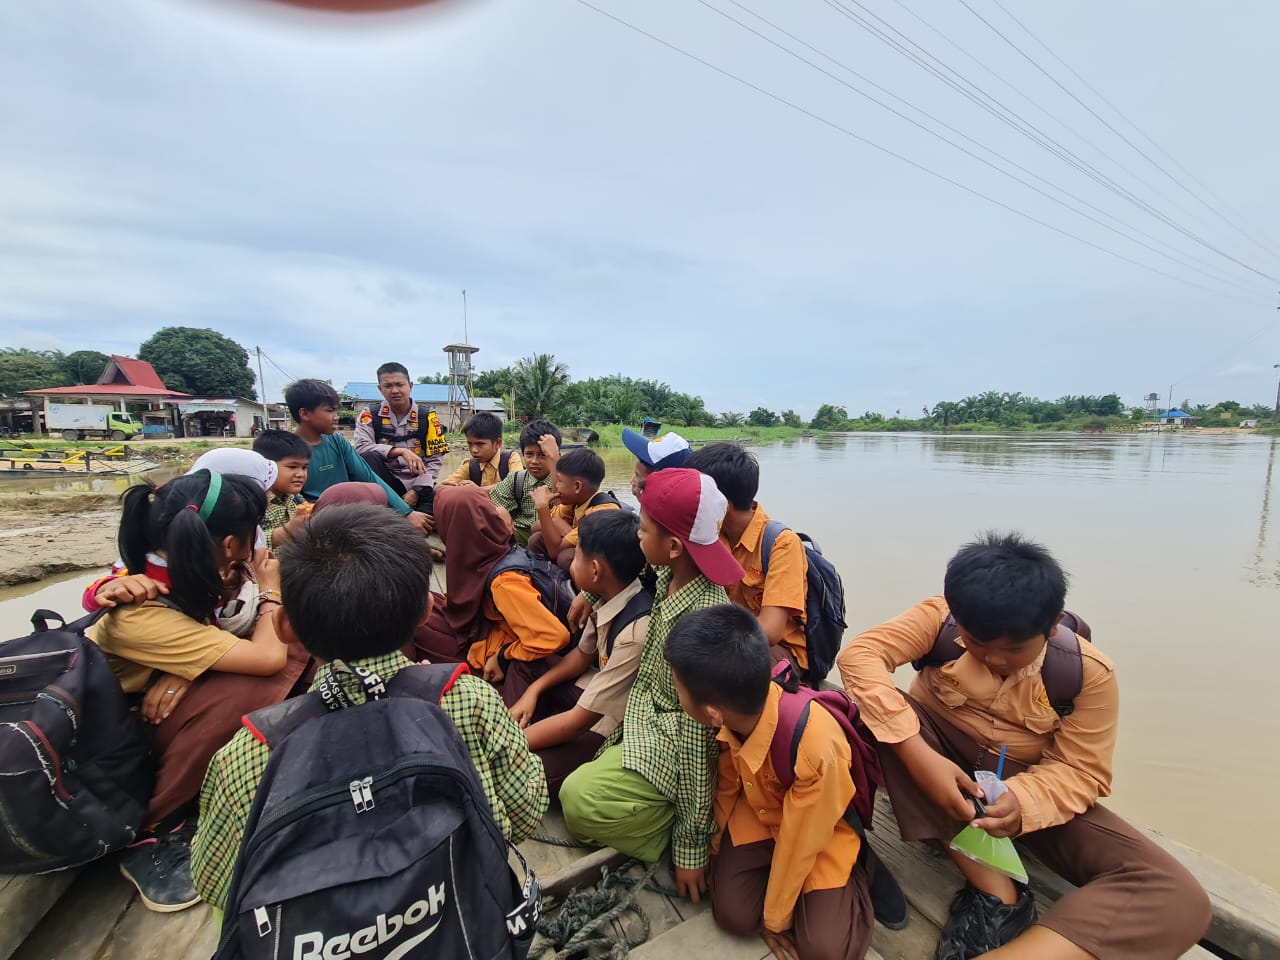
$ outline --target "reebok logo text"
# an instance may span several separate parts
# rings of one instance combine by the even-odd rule
[[[295,935],[293,943],[292,960],[346,960],[356,955],[367,953],[405,934],[428,918],[437,916],[446,902],[446,889],[444,883],[428,887],[427,899],[415,901],[402,914],[379,914],[373,923],[351,933],[342,933],[327,939],[322,931],[316,931]],[[438,921],[400,943],[385,956],[385,960],[399,960],[434,933],[439,925]]]

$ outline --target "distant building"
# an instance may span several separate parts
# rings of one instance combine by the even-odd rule
[[[411,395],[414,402],[424,404],[436,410],[446,430],[455,430],[460,426],[452,423],[448,415],[450,384],[426,384],[418,383],[413,385]],[[376,382],[347,382],[339,391],[341,398],[341,407],[349,409],[357,409],[372,403],[381,403],[383,399]]]
[[[509,412],[503,399],[499,397],[474,397],[472,403],[472,411],[476,413],[485,412],[493,414],[505,423],[508,419]]]
[[[96,384],[52,388],[24,391],[25,395],[42,399],[46,411],[49,403],[78,403],[110,405],[120,412],[138,412],[146,427],[166,425],[172,430],[175,417],[171,403],[190,399],[188,394],[172,391],[166,387],[150,363],[132,358],[113,355]]]
[[[181,416],[181,436],[251,437],[265,427],[287,429],[289,421],[288,409],[281,404],[267,404],[268,423],[263,424],[263,407],[262,402],[241,397],[222,398],[192,397],[176,404]]]
[[[1180,409],[1175,407],[1160,414],[1159,418],[1159,423],[1163,426],[1178,429],[1195,426],[1199,418],[1191,416]]]
[[[1256,428],[1260,427],[1261,421],[1258,419],[1247,419],[1241,421],[1239,425],[1242,428]]]

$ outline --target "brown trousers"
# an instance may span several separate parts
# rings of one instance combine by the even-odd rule
[[[565,778],[580,766],[594,758],[605,739],[599,735],[587,730],[569,742],[535,751],[543,762],[550,795],[555,799]],[[509,665],[501,690],[504,701],[508,706],[514,705],[534,681],[563,658],[557,655],[531,662],[512,661]],[[582,689],[571,681],[550,688],[539,696],[537,709],[533,718],[535,722],[571,709],[577,704]]]
[[[1169,960],[1183,956],[1205,933],[1212,917],[1208,896],[1188,871],[1135,828],[1104,807],[1096,805],[1066,823],[1020,836],[1016,842],[1077,888],[1052,906],[1037,922],[1099,958],[1134,960]],[[921,791],[894,752],[883,747],[879,751],[892,804],[903,840],[949,841],[964,826],[941,811]],[[933,748],[965,769],[994,769],[995,757],[946,719],[933,714],[907,696],[920,719],[922,736]],[[1023,764],[1007,760],[1006,770],[1017,774],[1027,768]]]
[[[860,858],[844,887],[801,893],[796,904],[792,932],[800,960],[863,960],[871,944],[874,923],[865,858]],[[718,854],[711,860],[709,884],[713,916],[717,924],[728,933],[740,936],[758,936],[761,932],[765,898],[773,858],[774,842],[770,840],[734,846],[726,830]]]
[[[172,714],[154,729],[153,752],[156,757],[156,777],[146,823],[153,827],[197,799],[209,764],[214,754],[241,728],[243,715],[282,701],[293,693],[305,690],[313,672],[311,657],[300,644],[290,644],[287,665],[278,673],[267,678],[209,671],[195,681]]]

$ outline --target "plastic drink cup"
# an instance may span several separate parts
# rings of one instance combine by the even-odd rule
[[[1008,787],[993,771],[975,771],[975,778],[982,790],[985,804],[990,805],[994,803],[1007,792]]]

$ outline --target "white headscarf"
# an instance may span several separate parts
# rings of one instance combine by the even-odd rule
[[[243,476],[253,480],[260,484],[264,493],[269,492],[278,475],[277,464],[254,451],[240,448],[224,447],[210,450],[199,457],[189,470],[188,475],[204,468],[221,474]]]

